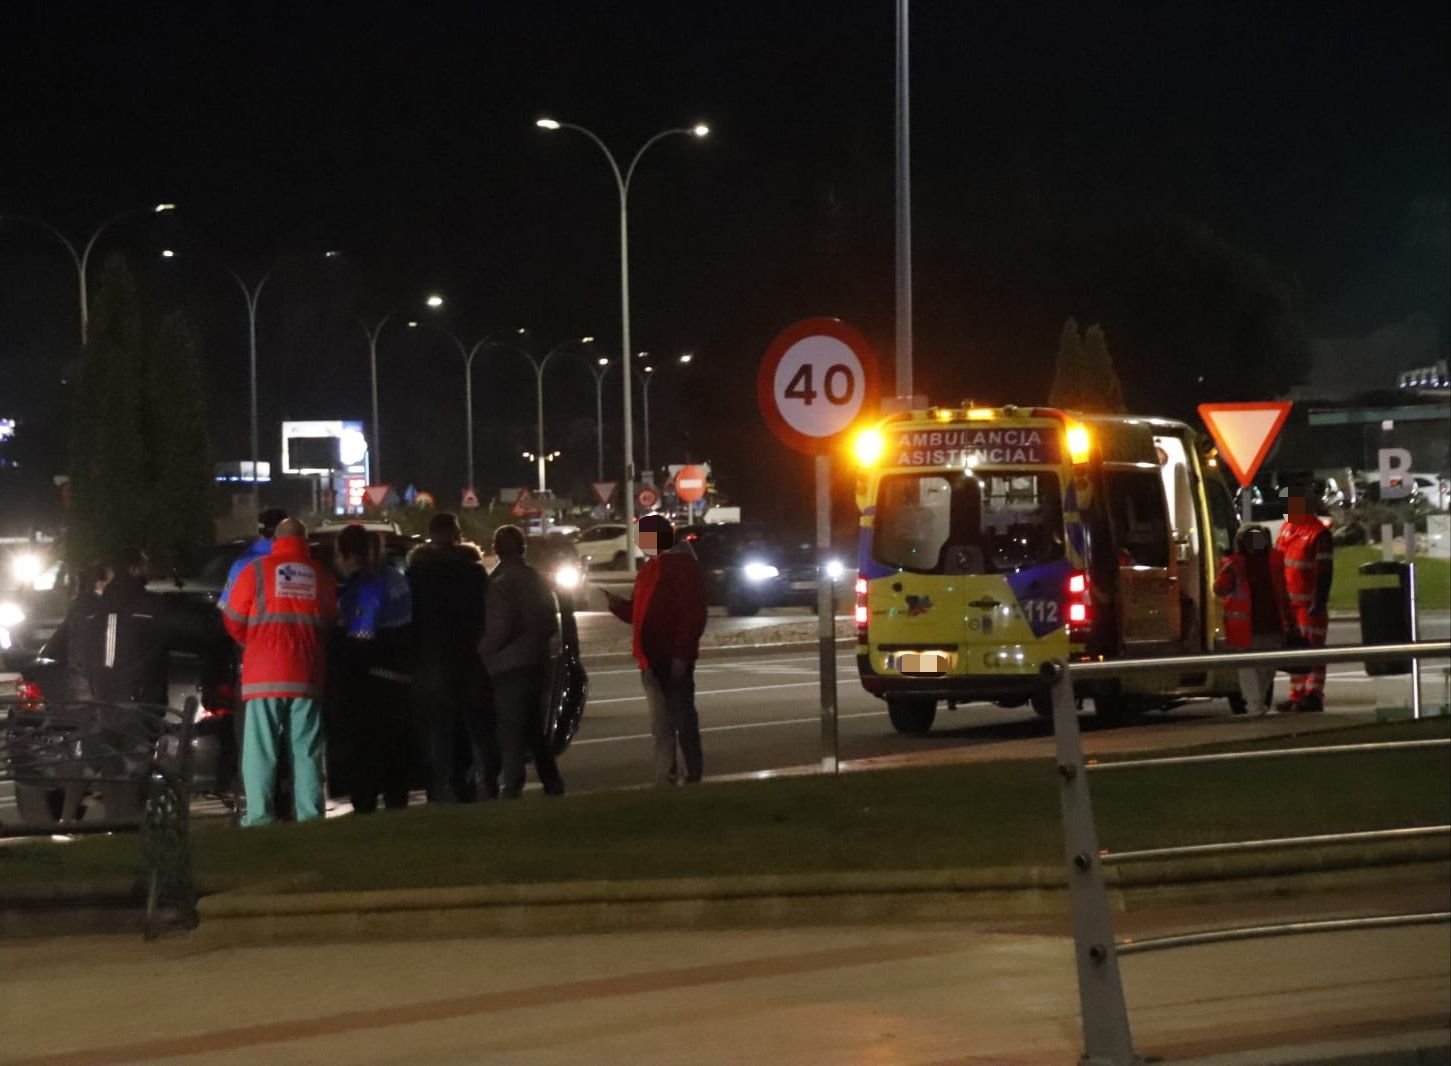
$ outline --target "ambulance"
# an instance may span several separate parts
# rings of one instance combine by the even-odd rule
[[[939,706],[989,702],[1051,714],[1048,689],[1040,671],[1045,662],[1195,654],[1222,648],[1223,622],[1212,584],[1220,561],[1230,549],[1237,524],[1231,495],[1212,458],[1201,456],[1191,426],[1152,417],[1085,415],[1044,407],[963,405],[892,414],[853,439],[859,473],[856,489],[860,518],[858,573],[855,590],[856,652],[862,686],[885,702],[895,730],[912,735],[930,731]],[[1120,721],[1194,697],[1239,697],[1231,670],[1169,669],[1074,686],[1101,718]]]

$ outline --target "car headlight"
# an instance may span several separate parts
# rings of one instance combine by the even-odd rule
[[[749,562],[743,567],[745,577],[751,582],[760,582],[775,578],[780,574],[776,566],[760,562]]]
[[[828,559],[825,565],[825,571],[829,580],[834,581],[839,580],[845,572],[845,568],[842,562],[838,559]]]
[[[10,629],[19,626],[25,621],[26,615],[22,608],[16,603],[7,601],[0,604],[0,627]]]
[[[573,564],[566,563],[557,568],[554,575],[555,582],[561,589],[572,590],[578,588],[582,580],[582,574],[579,567]]]
[[[41,573],[46,566],[41,556],[33,552],[21,552],[12,557],[11,564],[11,573],[17,585],[28,587]]]

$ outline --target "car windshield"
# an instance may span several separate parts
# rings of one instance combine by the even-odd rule
[[[1024,568],[1058,560],[1065,552],[1059,479],[1053,473],[1032,471],[959,472],[895,475],[884,478],[879,492],[873,542],[874,557],[881,563],[920,573],[959,574],[1011,573]]]

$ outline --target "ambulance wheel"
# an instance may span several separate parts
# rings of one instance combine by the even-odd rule
[[[918,736],[929,734],[935,718],[937,700],[929,697],[906,697],[887,700],[889,717],[894,728],[899,734]]]

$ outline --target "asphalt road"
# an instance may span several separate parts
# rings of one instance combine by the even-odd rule
[[[816,651],[794,651],[730,657],[706,650],[697,666],[696,681],[708,777],[818,768],[822,755]],[[840,758],[854,764],[920,760],[1009,757],[1046,753],[1051,743],[1051,726],[1028,708],[1005,710],[986,703],[939,709],[935,729],[928,737],[905,737],[893,732],[882,702],[868,695],[859,685],[852,652],[837,654]],[[652,746],[647,710],[636,668],[615,654],[597,664],[591,662],[591,633],[609,633],[605,622],[625,628],[607,615],[581,616],[582,645],[590,675],[590,697],[579,733],[560,765],[572,790],[592,790],[642,784],[650,779]],[[1097,751],[1206,742],[1225,727],[1242,733],[1289,728],[1313,715],[1272,715],[1261,721],[1232,716],[1224,700],[1197,700],[1120,729],[1098,729],[1091,712],[1081,719]],[[1324,724],[1373,717],[1376,683],[1358,667],[1346,665],[1330,668]],[[743,635],[790,619],[783,614],[748,619],[710,618],[710,632]],[[1356,623],[1342,622],[1331,625],[1330,642],[1346,645],[1360,639]],[[1423,623],[1424,639],[1445,639],[1451,619],[1442,614]],[[1445,691],[1441,675],[1428,668],[1423,691],[1428,699]],[[1287,679],[1282,673],[1277,682],[1276,699],[1286,695]]]

